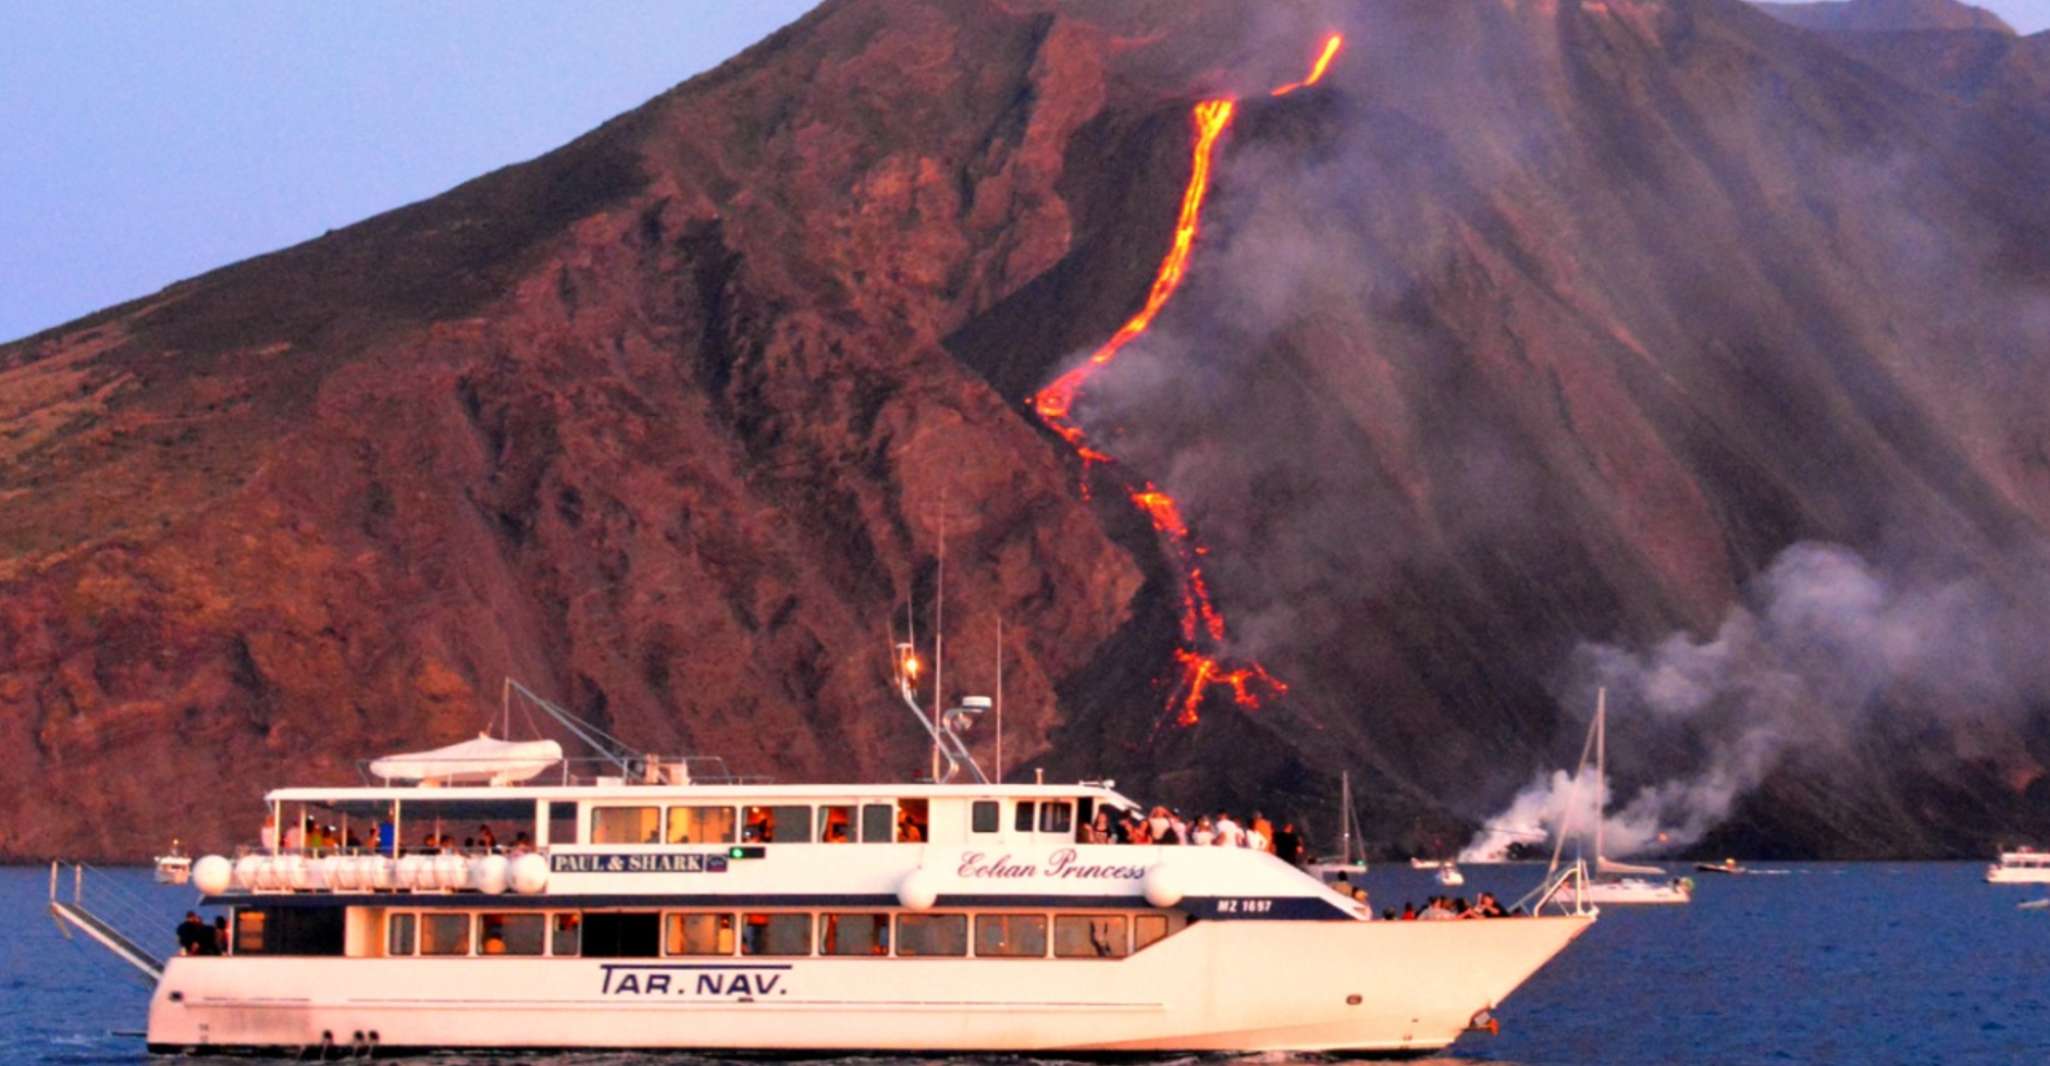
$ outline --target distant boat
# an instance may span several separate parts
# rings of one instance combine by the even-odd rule
[[[1695,869],[1702,872],[1737,875],[1751,872],[1739,865],[1734,858],[1727,858],[1721,863],[1695,863]]]
[[[1435,880],[1439,885],[1449,887],[1455,887],[1463,885],[1465,880],[1461,872],[1454,863],[1448,860],[1439,864],[1436,869]]]
[[[2024,847],[1999,853],[1998,861],[1986,869],[1985,877],[1986,883],[2003,884],[2050,883],[2050,852]]]
[[[154,879],[161,884],[182,885],[189,883],[191,871],[191,858],[185,855],[179,841],[175,838],[168,853],[155,857]]]
[[[1438,869],[1443,861],[1419,857],[1413,857],[1409,860],[1412,870],[1429,871]]]
[[[1341,848],[1338,856],[1309,864],[1307,868],[1310,873],[1327,884],[1364,875],[1368,869],[1363,841],[1359,839],[1349,784],[1349,772],[1341,772]]]
[[[1690,902],[1694,883],[1688,878],[1667,878],[1667,871],[1660,867],[1622,863],[1608,859],[1604,854],[1603,827],[1606,802],[1605,753],[1606,691],[1598,690],[1597,712],[1591,731],[1597,773],[1594,807],[1595,830],[1593,876],[1568,891],[1578,891],[1581,901],[1599,904],[1685,904]],[[1584,746],[1582,769],[1585,765],[1586,751]],[[1560,838],[1563,845],[1564,827]]]
[[[2050,898],[2044,898],[2030,901],[2026,901],[2018,905],[2018,910],[2050,910]]]

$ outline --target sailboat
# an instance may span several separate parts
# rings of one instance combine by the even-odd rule
[[[1609,859],[1604,853],[1604,814],[1606,807],[1605,747],[1606,725],[1606,690],[1598,691],[1597,713],[1590,733],[1595,754],[1594,851],[1593,877],[1567,890],[1577,892],[1581,901],[1596,904],[1685,904],[1690,902],[1694,883],[1688,878],[1668,878],[1666,870],[1655,866],[1623,863]],[[1562,824],[1560,844],[1562,848],[1567,829]],[[1581,769],[1585,767],[1585,746]]]
[[[1367,872],[1364,843],[1360,839],[1349,784],[1349,772],[1341,772],[1341,848],[1338,856],[1309,864],[1308,871],[1320,880],[1327,883],[1343,880],[1354,880]]]

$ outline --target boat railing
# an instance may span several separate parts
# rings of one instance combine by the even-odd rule
[[[760,785],[774,783],[770,775],[733,773],[720,755],[648,754],[621,760],[604,757],[567,757],[548,761],[523,775],[505,771],[507,759],[497,757],[470,759],[437,757],[434,761],[441,765],[476,763],[478,775],[488,779],[473,783],[495,787],[520,785],[601,786],[636,785]],[[375,759],[358,759],[356,764],[360,779],[366,784],[387,785],[393,781],[379,777],[370,768]],[[465,776],[459,771],[433,782],[445,785],[447,778]],[[499,771],[487,776],[485,770]]]
[[[1535,916],[1545,913],[1546,906],[1554,907],[1555,913],[1581,916],[1597,913],[1596,909],[1587,903],[1589,876],[1585,861],[1576,860],[1569,866],[1559,868],[1537,887],[1516,902],[1516,906]]]
[[[71,929],[78,930],[153,980],[161,976],[165,959],[143,946],[156,940],[164,920],[155,908],[104,871],[83,863],[52,862],[50,872],[49,909],[61,932],[68,936]],[[63,899],[61,889],[65,867],[69,867],[70,899]],[[86,885],[88,872],[92,875],[93,887],[89,900]]]

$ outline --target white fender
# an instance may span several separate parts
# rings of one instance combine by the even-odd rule
[[[539,853],[528,853],[513,859],[509,865],[509,883],[514,892],[531,895],[542,892],[546,887],[550,873],[549,861]]]
[[[1154,907],[1164,909],[1173,907],[1183,899],[1185,891],[1182,881],[1164,862],[1150,867],[1143,880],[1143,894],[1148,903]]]
[[[287,855],[279,858],[275,863],[278,868],[277,880],[280,887],[296,890],[302,890],[312,887],[311,863],[301,855]]]
[[[897,890],[897,896],[901,905],[910,910],[921,911],[930,909],[936,903],[939,887],[938,877],[921,868],[912,871],[901,880]]]
[[[235,862],[233,868],[234,884],[245,890],[254,890],[258,886],[260,869],[263,857],[253,854],[240,856]]]
[[[358,880],[365,889],[388,891],[395,887],[396,881],[395,862],[388,857],[372,855],[360,857],[356,860],[358,865]]]
[[[395,876],[395,887],[403,888],[432,887],[432,865],[429,857],[422,855],[405,855],[397,861]]]
[[[463,856],[450,853],[437,856],[434,860],[434,881],[440,888],[453,890],[462,888],[466,886],[470,866]]]
[[[508,887],[509,863],[504,856],[492,854],[473,861],[470,868],[470,881],[483,893],[492,895],[503,894]]]
[[[236,866],[224,857],[219,855],[206,855],[193,864],[191,880],[198,891],[205,895],[218,895],[227,890],[235,880]]]
[[[342,856],[330,855],[315,860],[311,865],[312,879],[317,887],[332,891],[340,889],[339,877],[347,862]]]

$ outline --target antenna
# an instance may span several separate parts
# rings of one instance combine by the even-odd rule
[[[932,780],[939,781],[941,749],[937,727],[940,726],[941,709],[946,706],[943,682],[943,658],[944,588],[947,491],[943,488],[940,504],[938,520],[937,562],[934,637],[935,642],[934,665],[934,707],[935,743],[932,755]]]
[[[1004,656],[1002,616],[1000,612],[996,618],[995,667],[995,777],[998,782],[1003,781],[1003,666]]]

